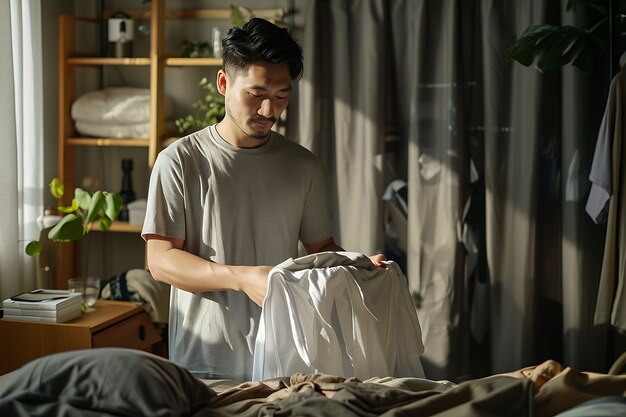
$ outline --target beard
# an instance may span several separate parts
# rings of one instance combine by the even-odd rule
[[[263,132],[253,131],[248,128],[247,129],[247,125],[241,125],[235,118],[229,107],[228,103],[226,103],[226,113],[236,127],[243,133],[247,136],[253,139],[260,140],[264,140],[268,138],[271,133],[271,129],[267,132]],[[249,121],[252,122],[256,121],[265,122],[270,122],[272,126],[276,122],[276,118],[266,118],[262,116],[257,116],[250,117]]]

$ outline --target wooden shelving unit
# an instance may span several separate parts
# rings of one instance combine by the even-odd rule
[[[147,148],[148,156],[148,170],[152,167],[158,153],[164,146],[173,141],[172,132],[165,132],[164,101],[164,67],[200,66],[217,67],[222,65],[221,58],[186,58],[164,53],[164,20],[169,19],[212,19],[217,20],[230,18],[230,9],[182,10],[165,10],[165,0],[151,0],[150,11],[126,11],[133,19],[149,19],[151,28],[149,57],[117,58],[87,55],[76,50],[76,24],[80,22],[105,26],[103,20],[62,14],[59,18],[58,41],[58,121],[58,176],[63,182],[67,190],[73,190],[76,185],[75,166],[75,151],[77,147],[122,147]],[[126,66],[149,67],[150,75],[151,111],[150,134],[148,138],[104,138],[82,137],[76,133],[71,116],[71,105],[75,99],[76,67],[102,67],[104,66]],[[76,266],[75,244],[58,245],[58,258],[55,281],[55,288],[65,288],[68,278],[75,275]],[[284,15],[284,8],[254,10],[254,15],[275,22],[280,20]],[[110,232],[140,233],[141,227],[115,221]],[[65,196],[60,204],[68,206],[71,202],[71,196]],[[111,12],[104,12],[103,19],[110,17]]]

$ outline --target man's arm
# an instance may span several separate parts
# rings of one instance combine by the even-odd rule
[[[345,251],[344,249],[335,244],[334,240],[331,236],[330,238],[317,242],[306,244],[304,246],[308,254],[321,252],[328,251]],[[385,255],[381,253],[369,256],[370,260],[378,267],[382,266],[382,262],[387,259]]]
[[[164,282],[184,290],[192,292],[204,292],[228,290],[242,291],[260,307],[267,292],[267,280],[271,266],[234,266],[217,264],[192,254],[183,249],[184,241],[180,239],[168,238],[158,235],[146,235],[147,264],[152,276],[158,281]]]

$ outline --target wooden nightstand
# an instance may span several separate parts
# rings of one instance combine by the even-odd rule
[[[94,307],[95,311],[84,314],[77,318],[64,323],[50,323],[19,321],[0,318],[0,375],[13,371],[29,361],[49,354],[78,349],[108,347],[126,347],[147,351],[166,356],[165,346],[159,332],[146,312],[134,304],[129,302],[98,300]]]

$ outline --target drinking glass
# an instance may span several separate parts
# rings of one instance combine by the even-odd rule
[[[98,297],[100,289],[100,279],[95,277],[89,277],[85,278],[81,277],[73,278],[68,280],[68,291],[71,293],[76,292],[80,292],[83,296],[83,303],[89,307],[88,311],[92,310],[91,308],[95,303]]]

